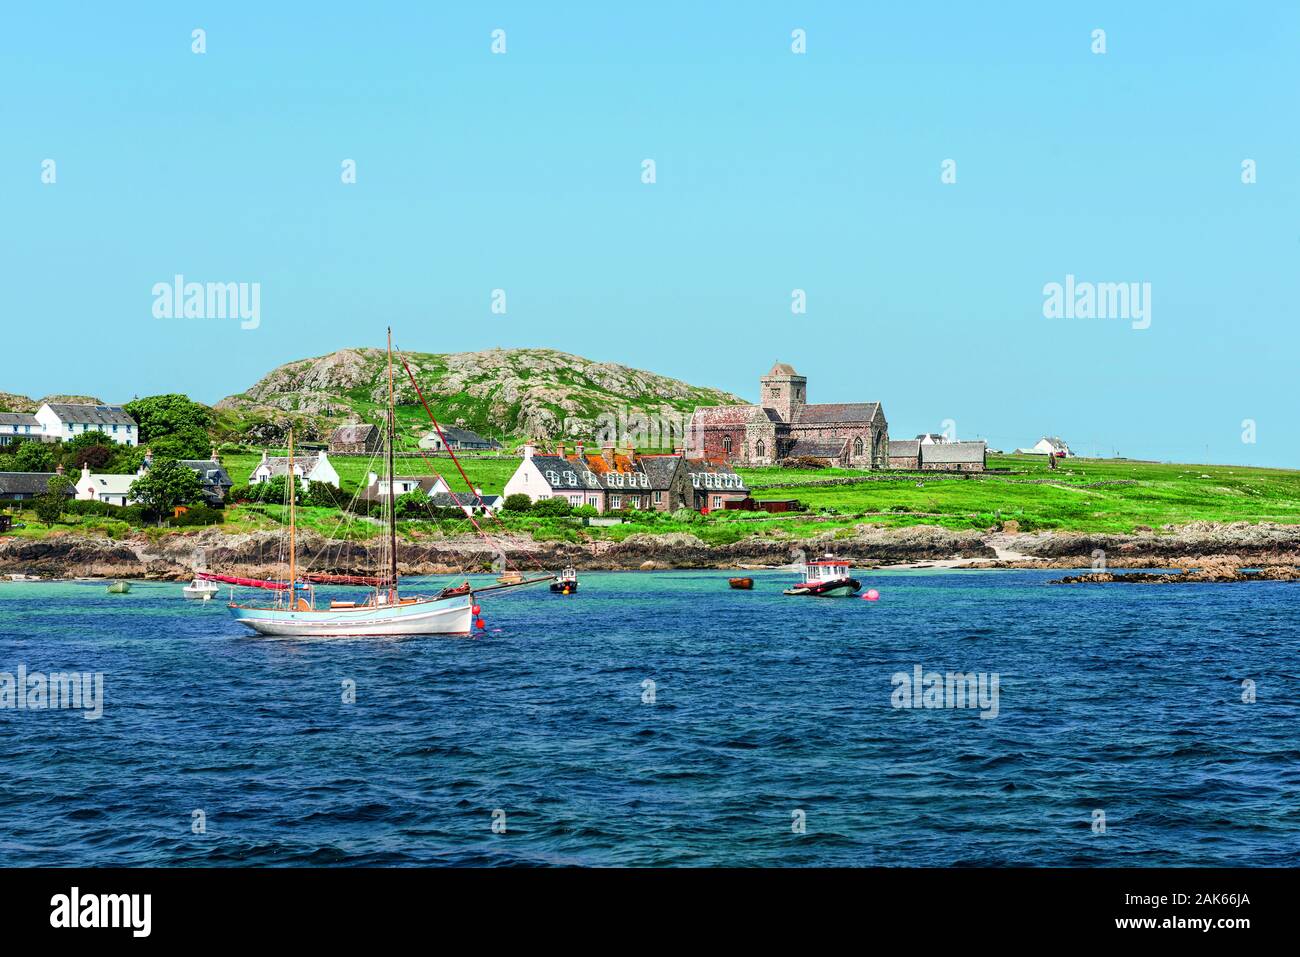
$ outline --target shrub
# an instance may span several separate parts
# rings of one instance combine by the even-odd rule
[[[97,500],[74,500],[66,502],[65,511],[71,514],[104,517],[117,517],[121,507]]]
[[[204,504],[197,504],[188,507],[186,511],[170,520],[173,526],[203,526],[224,523],[224,512]]]
[[[595,505],[586,504],[573,509],[572,515],[586,518],[599,516],[599,512]]]
[[[303,504],[310,506],[337,508],[341,509],[345,507],[350,496],[347,496],[338,489],[328,483],[312,481],[303,497]]]
[[[521,512],[526,512],[531,511],[533,507],[533,503],[531,499],[528,495],[521,493],[516,493],[507,496],[502,506],[504,511]]]
[[[566,498],[548,498],[539,500],[533,504],[530,510],[533,514],[543,516],[567,516],[572,514],[574,508]]]

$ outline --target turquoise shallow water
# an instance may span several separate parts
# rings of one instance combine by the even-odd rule
[[[296,641],[249,638],[217,603],[183,602],[176,584],[137,583],[126,596],[106,595],[103,583],[0,583],[0,670],[103,672],[104,717],[90,722],[74,711],[0,709],[0,860],[9,865],[410,864],[771,865],[1295,865],[1300,855],[1300,731],[1297,587],[1291,584],[1063,587],[1046,585],[1053,572],[915,572],[872,574],[882,600],[782,598],[789,575],[758,572],[755,592],[730,591],[723,572],[586,573],[577,597],[532,590],[483,599],[487,631],[474,639]],[[926,670],[998,673],[998,717],[985,721],[972,709],[901,709],[891,706],[891,675],[919,664]],[[1242,680],[1255,680],[1257,701],[1242,702]],[[356,682],[356,703],[341,701],[345,679]],[[193,810],[203,810],[207,832],[192,833]],[[505,833],[492,833],[493,811],[504,811]],[[805,833],[793,833],[794,811],[804,812]],[[1105,813],[1106,833],[1094,832],[1095,810]],[[643,702],[646,680],[654,681],[654,704]]]

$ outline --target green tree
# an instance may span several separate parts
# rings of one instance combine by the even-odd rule
[[[209,407],[193,401],[183,394],[165,394],[138,399],[126,404],[125,411],[138,423],[140,443],[154,443],[161,439],[179,434],[186,436],[186,441],[192,443],[196,434],[202,434],[204,447],[199,454],[207,454],[207,434],[213,424],[213,413]]]
[[[33,509],[38,519],[48,525],[53,525],[62,518],[65,499],[63,495],[46,493],[33,498]]]
[[[155,457],[185,459],[200,459],[210,456],[211,442],[208,433],[202,430],[188,427],[152,440],[147,444]]]
[[[14,461],[19,471],[36,472],[48,472],[53,470],[54,464],[54,457],[51,449],[47,444],[36,442],[23,442],[20,447],[14,455]]]
[[[178,506],[187,505],[201,499],[202,491],[197,474],[190,468],[172,459],[167,459],[153,465],[150,470],[130,484],[129,495],[160,521]]]
[[[67,475],[55,474],[47,482],[47,493],[56,496],[62,501],[72,496],[75,492],[75,482]]]

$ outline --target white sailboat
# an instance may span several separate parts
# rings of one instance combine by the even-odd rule
[[[303,637],[351,637],[471,634],[480,609],[475,595],[468,585],[448,589],[431,596],[407,596],[399,593],[394,475],[395,415],[393,396],[392,337],[389,329],[388,342],[389,398],[385,478],[387,482],[385,568],[376,576],[299,574],[294,537],[296,532],[294,454],[292,431],[290,437],[288,471],[289,527],[288,576],[286,581],[265,581],[202,573],[202,579],[274,591],[275,601],[264,604],[229,604],[234,619],[261,635]],[[316,607],[314,584],[367,585],[373,591],[362,601],[331,601],[327,607]]]

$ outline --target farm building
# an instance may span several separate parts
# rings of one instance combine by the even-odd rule
[[[332,453],[357,454],[374,454],[381,450],[383,442],[383,434],[376,425],[364,423],[354,423],[339,427],[330,434],[327,450]]]
[[[436,430],[424,436],[418,443],[421,449],[443,452],[448,445],[453,451],[484,451],[500,449],[502,445],[495,440],[484,437],[470,430],[452,426],[442,426],[442,435],[446,440],[446,446]]]
[[[987,447],[985,441],[949,441],[920,446],[920,469],[924,471],[948,471],[981,472],[985,470],[986,464]]]
[[[920,459],[922,440],[917,439],[909,440],[891,440],[888,444],[888,464],[890,469],[918,470],[920,466]]]

